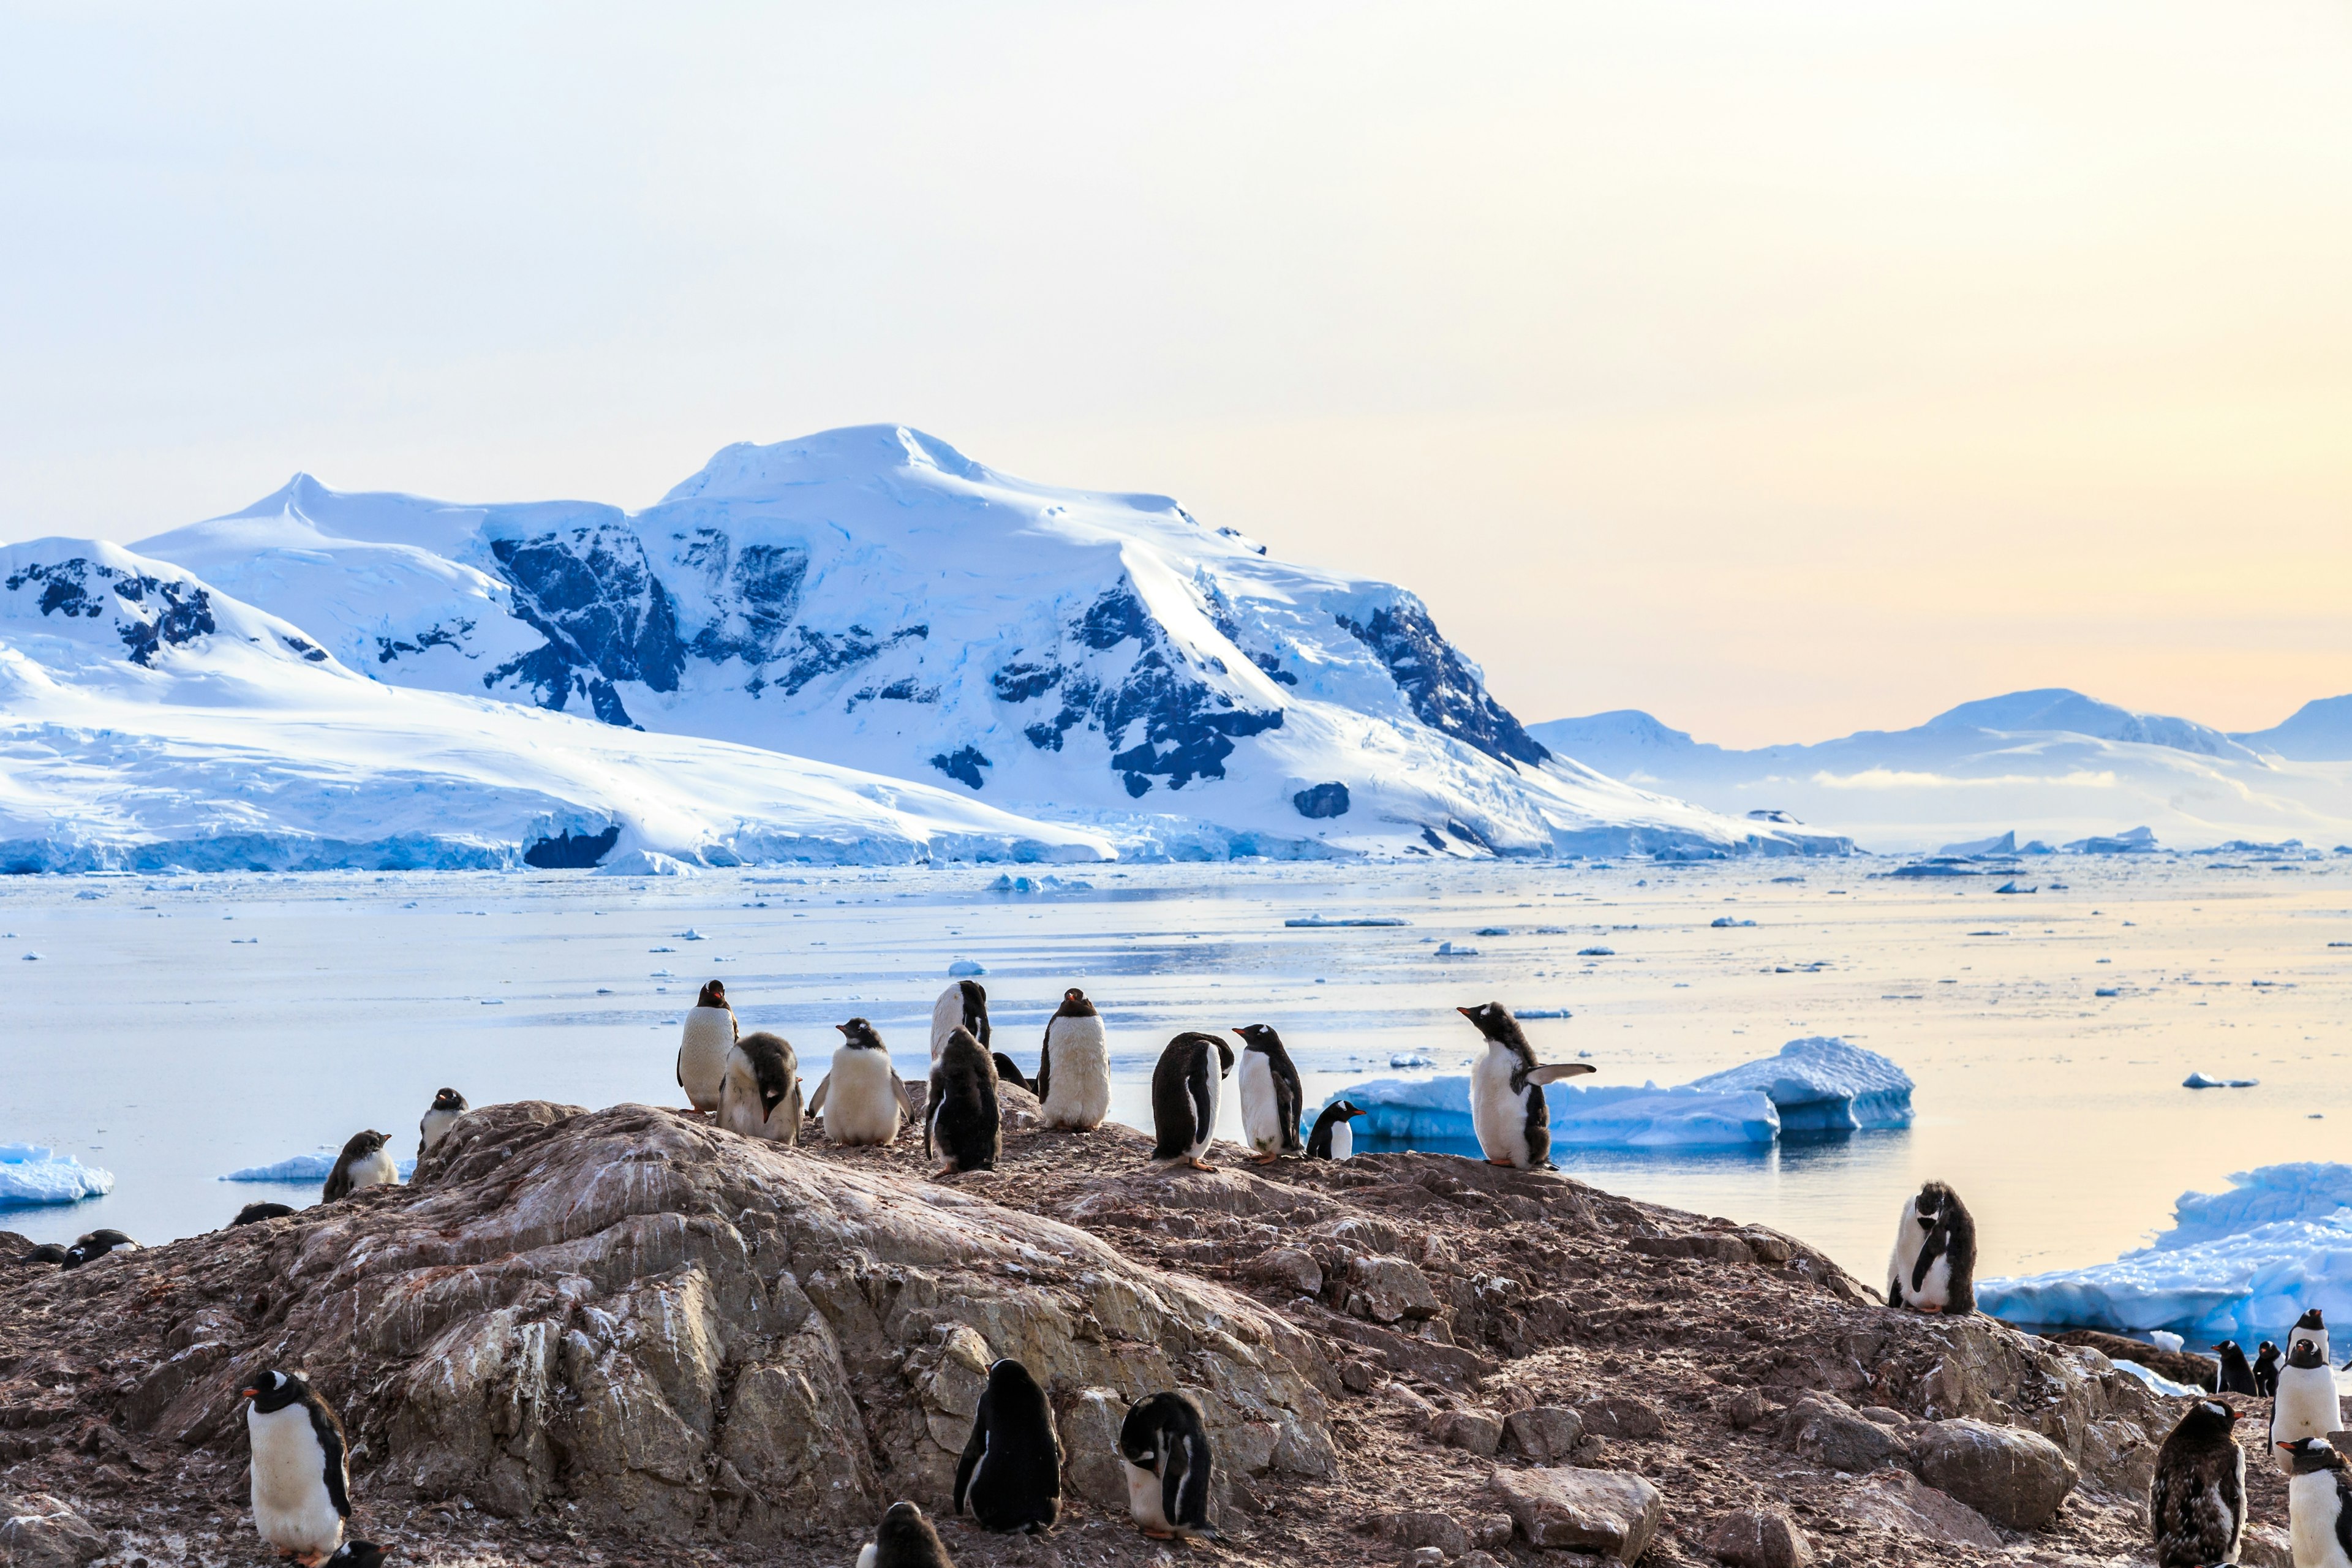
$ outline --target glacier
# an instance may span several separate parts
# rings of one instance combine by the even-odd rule
[[[68,1204],[106,1194],[114,1188],[114,1176],[106,1170],[84,1166],[79,1160],[45,1146],[16,1142],[0,1143],[0,1208]]]
[[[1403,588],[1286,563],[1230,529],[1208,527],[1169,497],[1063,489],[1008,477],[906,426],[878,425],[723,449],[653,506],[635,512],[583,500],[468,506],[398,494],[338,492],[304,475],[240,512],[156,534],[136,547],[298,628],[324,659],[383,686],[581,717],[617,731],[748,745],[911,781],[1108,841],[1127,858],[1357,856],[1846,854],[1850,841],[1798,826],[1724,816],[1609,779],[1538,742],[1486,689],[1481,673]]]
[[[2235,1173],[2226,1193],[2181,1194],[2172,1228],[2109,1264],[1978,1282],[1979,1305],[1987,1312],[2013,1321],[2126,1331],[2171,1330],[2196,1340],[2273,1338],[2309,1307],[2352,1315],[2352,1165],[2298,1162]]]

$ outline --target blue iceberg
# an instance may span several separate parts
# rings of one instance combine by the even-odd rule
[[[0,1143],[0,1207],[70,1204],[110,1193],[115,1179],[110,1171],[84,1166],[78,1160],[44,1146],[23,1143]]]
[[[1701,1090],[1760,1090],[1772,1101],[1783,1131],[1820,1131],[1902,1128],[1911,1124],[1913,1079],[1890,1059],[1832,1037],[1811,1037],[1788,1042],[1777,1056],[1696,1079],[1687,1087]]]
[[[331,1173],[338,1155],[331,1151],[294,1155],[270,1164],[239,1169],[220,1176],[218,1180],[235,1182],[323,1182]],[[411,1159],[397,1161],[395,1167],[402,1180],[406,1181],[414,1173],[415,1162]]]

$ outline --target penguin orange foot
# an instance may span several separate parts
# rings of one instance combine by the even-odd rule
[[[1197,1171],[1213,1172],[1219,1168],[1202,1157],[1194,1156],[1189,1162],[1190,1168]]]

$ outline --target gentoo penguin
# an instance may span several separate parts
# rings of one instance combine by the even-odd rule
[[[1940,1181],[1930,1181],[1903,1205],[1890,1262],[1887,1304],[1928,1313],[1972,1314],[1977,1310],[1972,1287],[1977,1242],[1972,1217],[1954,1190]]]
[[[2254,1394],[2256,1391],[2253,1376],[2241,1347],[2233,1341],[2225,1340],[2212,1346],[2219,1364],[2216,1392],[2224,1394]]]
[[[2352,1475],[2347,1475],[2347,1458],[2322,1437],[2309,1436],[2282,1445],[2287,1463],[2291,1553],[2295,1568],[2352,1568]]]
[[[991,1368],[987,1386],[980,1397],[971,1432],[959,1462],[953,1494],[956,1512],[962,1513],[968,1501],[973,1517],[984,1528],[995,1531],[1026,1531],[1034,1533],[1052,1530],[1060,1510],[1062,1451],[1050,1404],[1031,1373],[1018,1361],[999,1359]]]
[[[2290,1331],[2288,1348],[2290,1352],[2296,1342],[2306,1339],[2314,1341],[2323,1362],[2332,1360],[2329,1339],[2321,1309],[2315,1306],[2305,1310]]]
[[[925,1152],[945,1162],[935,1174],[994,1168],[1002,1142],[997,1073],[992,1058],[971,1033],[959,1026],[950,1032],[931,1068],[925,1128]]]
[[[1097,1009],[1080,988],[1067,988],[1056,1011],[1045,1025],[1035,1091],[1041,1102],[1041,1121],[1045,1127],[1072,1131],[1093,1131],[1107,1118],[1109,1102],[1108,1037]]]
[[[1305,1147],[1308,1159],[1346,1160],[1352,1155],[1351,1119],[1365,1113],[1350,1102],[1341,1098],[1326,1106],[1318,1118]]]
[[[289,1215],[295,1212],[291,1206],[281,1203],[256,1202],[244,1205],[232,1222],[232,1228]]]
[[[695,1007],[687,1012],[677,1062],[677,1079],[695,1110],[713,1114],[719,1110],[729,1057],[741,1032],[726,996],[723,983],[714,980],[702,985]]]
[[[21,1265],[28,1266],[44,1264],[66,1266],[69,1249],[60,1244],[51,1243],[37,1245],[16,1260]]]
[[[897,1139],[905,1109],[905,1089],[878,1032],[864,1017],[854,1017],[836,1026],[845,1038],[834,1058],[831,1069],[810,1103],[810,1113],[822,1113],[824,1134],[829,1142],[847,1145],[887,1145]]]
[[[2278,1347],[2273,1341],[2261,1341],[2252,1369],[2252,1373],[2257,1395],[2274,1398],[2277,1392],[2280,1370]]]
[[[2158,1568],[2202,1568],[2238,1561],[2245,1512],[2244,1455],[2234,1438],[2235,1409],[2222,1401],[2208,1399],[2193,1403],[2160,1447],[2151,1488],[2150,1516]]]
[[[1244,1139],[1256,1163],[1270,1163],[1284,1154],[1303,1153],[1299,1130],[1303,1110],[1303,1090],[1296,1069],[1276,1031],[1265,1025],[1251,1025],[1233,1030],[1244,1043],[1239,1068],[1239,1087]]]
[[[1502,1004],[1491,1002],[1456,1010],[1475,1026],[1487,1042],[1488,1050],[1471,1068],[1471,1093],[1474,1130],[1488,1163],[1523,1169],[1553,1169],[1549,1154],[1549,1109],[1542,1086],[1556,1080],[1598,1070],[1588,1063],[1539,1064],[1517,1021]]]
[[[1234,1054],[1220,1037],[1197,1032],[1184,1032],[1173,1037],[1156,1064],[1152,1083],[1152,1100],[1156,1142],[1152,1159],[1164,1165],[1183,1162],[1197,1170],[1214,1170],[1204,1156],[1213,1141],[1223,1079],[1234,1068]]]
[[[998,1071],[1001,1085],[1007,1083],[1034,1093],[1034,1089],[1031,1081],[1023,1075],[1017,1064],[1007,1055],[1002,1052],[992,1052],[992,1059]]]
[[[2305,1437],[2321,1438],[2344,1429],[2340,1402],[2336,1392],[2334,1369],[2320,1355],[2316,1344],[2308,1337],[2296,1340],[2277,1376],[2277,1391],[2273,1406],[2269,1436],[2273,1456],[2283,1470],[2292,1474],[2290,1457],[2277,1451],[2280,1447]]]
[[[726,1063],[716,1124],[730,1131],[789,1145],[798,1143],[803,1118],[802,1092],[793,1047],[780,1036],[763,1031],[744,1036],[732,1045]]]
[[[388,1134],[372,1130],[353,1134],[346,1142],[323,1186],[323,1200],[331,1202],[344,1198],[362,1189],[379,1184],[396,1184],[399,1179],[395,1164],[386,1150]]]
[[[419,1123],[420,1140],[417,1158],[421,1160],[437,1147],[461,1116],[470,1109],[467,1099],[456,1089],[445,1087],[439,1089]]]
[[[350,1511],[347,1446],[341,1420],[299,1375],[272,1370],[240,1391],[247,1401],[252,1508],[258,1534],[280,1553],[317,1568],[340,1544]]]
[[[381,1568],[390,1548],[366,1541],[348,1540],[326,1562],[323,1568]]]
[[[1213,1486],[1213,1458],[1199,1407],[1180,1393],[1162,1391],[1135,1404],[1127,1414],[1118,1441],[1129,1484],[1130,1514],[1146,1536],[1161,1541],[1177,1537],[1213,1539],[1218,1534],[1208,1518]]]
[[[108,1228],[83,1234],[66,1250],[60,1261],[64,1268],[73,1269],[115,1251],[140,1250],[141,1245],[120,1230]]]
[[[876,1540],[864,1547],[857,1560],[856,1568],[955,1568],[930,1519],[912,1501],[898,1501],[887,1510],[877,1530]]]
[[[935,1002],[930,1045],[932,1059],[938,1060],[951,1032],[960,1026],[967,1031],[985,1052],[990,1049],[992,1037],[985,989],[976,981],[966,979],[952,982]]]

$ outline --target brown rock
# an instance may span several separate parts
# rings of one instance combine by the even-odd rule
[[[1885,1429],[1824,1396],[1810,1395],[1791,1405],[1785,1419],[1784,1435],[1801,1457],[1829,1468],[1853,1473],[1864,1473],[1893,1462],[1900,1448],[1896,1439]]]
[[[1392,1512],[1380,1515],[1374,1523],[1379,1533],[1385,1539],[1410,1549],[1432,1548],[1439,1551],[1444,1557],[1450,1558],[1469,1551],[1472,1543],[1469,1535],[1452,1517],[1441,1512],[1422,1510]]]
[[[1276,1285],[1297,1294],[1315,1296],[1321,1292],[1324,1275],[1311,1254],[1295,1247],[1279,1247],[1268,1249],[1251,1261],[1245,1272],[1249,1278]]]
[[[1584,1432],[1596,1436],[1634,1439],[1653,1439],[1664,1436],[1664,1415],[1656,1405],[1631,1394],[1611,1394],[1589,1400],[1578,1408]]]
[[[1706,1535],[1703,1549],[1731,1568],[1808,1568],[1816,1559],[1806,1536],[1780,1512],[1742,1509],[1725,1516]]]
[[[2286,1531],[2275,1526],[2249,1523],[2242,1531],[2240,1562],[2247,1568],[2295,1568],[2291,1544]]]
[[[107,1553],[107,1538],[63,1501],[50,1494],[0,1491],[0,1563],[14,1568],[78,1568]]]
[[[1766,1417],[1768,1406],[1763,1395],[1751,1387],[1737,1390],[1720,1407],[1726,1423],[1735,1430],[1747,1430],[1755,1426]]]
[[[1349,1278],[1351,1301],[1360,1297],[1366,1310],[1360,1314],[1383,1324],[1427,1320],[1436,1315],[1441,1305],[1424,1273],[1415,1264],[1396,1256],[1359,1256],[1349,1259]]]
[[[1910,1462],[1922,1479],[1999,1523],[2018,1531],[2038,1530],[2049,1522],[2077,1482],[2077,1469],[2053,1442],[2034,1432],[1957,1417],[1930,1426],[1913,1442]]]
[[[1510,1414],[1504,1421],[1504,1446],[1541,1465],[1564,1461],[1574,1450],[1583,1436],[1583,1419],[1573,1410],[1554,1406],[1538,1406]]]
[[[1979,1513],[1903,1469],[1880,1470],[1860,1480],[1843,1500],[1841,1510],[1850,1522],[1894,1531],[1942,1545],[1999,1550],[2003,1542],[1997,1531]]]
[[[1445,1447],[1464,1449],[1484,1458],[1492,1458],[1496,1451],[1504,1430],[1504,1423],[1487,1413],[1469,1410],[1440,1411],[1431,1421],[1429,1431],[1432,1439]]]
[[[1523,1536],[1534,1546],[1586,1552],[1626,1564],[1639,1558],[1655,1534],[1664,1512],[1656,1488],[1636,1475],[1563,1468],[1498,1470],[1492,1485]]]

